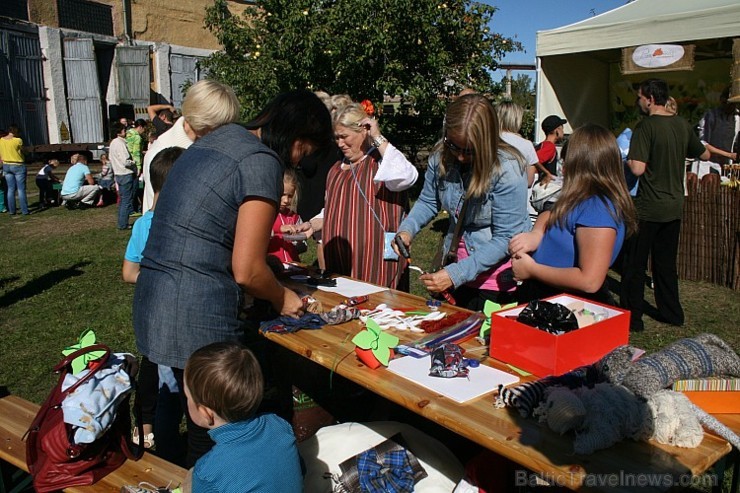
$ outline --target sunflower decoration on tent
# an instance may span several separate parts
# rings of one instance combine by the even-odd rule
[[[69,346],[62,350],[62,355],[67,356],[79,350],[96,344],[96,337],[95,332],[91,329],[87,329],[79,336],[79,342]],[[76,374],[81,371],[87,368],[90,363],[104,356],[105,352],[101,350],[86,353],[76,358],[72,362],[72,374]]]
[[[359,359],[366,365],[372,369],[376,369],[381,366],[388,366],[390,360],[394,355],[393,347],[397,346],[399,342],[399,338],[383,331],[380,327],[374,320],[369,318],[366,323],[366,329],[356,334],[352,341],[356,345],[355,351]]]

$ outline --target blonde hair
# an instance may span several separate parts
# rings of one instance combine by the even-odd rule
[[[195,351],[187,361],[184,372],[184,379],[194,403],[208,407],[228,422],[242,421],[251,417],[256,411],[263,397],[263,378],[259,363],[252,352],[247,348],[235,342],[219,342],[210,344]]]
[[[458,98],[448,106],[443,129],[443,139],[436,144],[434,151],[441,152],[441,158],[439,168],[441,177],[445,177],[448,167],[456,162],[456,155],[444,145],[444,139],[448,133],[467,137],[467,146],[473,150],[472,161],[472,176],[466,191],[466,197],[482,197],[488,192],[493,176],[501,171],[501,151],[507,153],[519,162],[521,171],[524,172],[525,165],[523,156],[512,146],[500,140],[499,135],[499,125],[496,112],[489,100],[480,94],[468,94]]]
[[[666,111],[675,115],[678,113],[678,106],[677,102],[674,97],[669,97],[666,103],[665,107]]]
[[[357,133],[362,131],[363,127],[359,126],[359,123],[368,116],[360,104],[356,103],[351,103],[344,106],[333,114],[333,127],[341,126],[345,127]]]
[[[332,98],[329,94],[324,91],[314,91],[314,93],[322,102],[327,108],[330,112],[332,111],[333,107]]]
[[[289,207],[292,212],[297,212],[297,208],[299,199],[300,191],[300,185],[297,173],[293,168],[286,168],[283,175],[283,180],[284,184],[288,183],[293,185],[295,192]]]
[[[580,203],[594,196],[611,201],[615,209],[610,211],[615,220],[623,220],[628,235],[637,230],[636,212],[625,181],[620,151],[615,138],[607,129],[599,125],[587,124],[575,130],[568,140],[568,150],[563,167],[568,170],[564,175],[562,190],[548,220],[548,227],[557,223],[562,227],[566,227],[565,220],[568,214]]]
[[[196,134],[201,136],[223,125],[234,122],[239,119],[241,109],[240,104],[232,88],[224,84],[211,80],[201,80],[192,85],[187,92],[182,107],[182,113],[186,121]]]
[[[339,94],[331,96],[331,102],[332,106],[331,106],[330,110],[333,114],[341,110],[348,105],[353,104],[352,98],[347,94]]]
[[[500,130],[504,132],[518,133],[521,128],[524,110],[521,106],[513,102],[508,101],[500,103],[496,107],[496,112],[499,120]]]

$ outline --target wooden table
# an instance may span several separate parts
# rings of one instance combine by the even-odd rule
[[[573,455],[572,437],[561,437],[533,419],[524,419],[514,410],[493,408],[494,396],[492,392],[461,405],[384,369],[372,370],[360,363],[355,354],[351,338],[364,327],[357,319],[341,325],[326,326],[319,330],[303,330],[290,334],[266,334],[268,339],[365,387],[375,393],[457,433],[541,475],[544,479],[572,489],[600,490],[595,481],[615,481],[619,483],[609,491],[635,491],[628,481],[659,481],[661,486],[650,489],[657,491],[665,490],[668,480],[678,485],[704,472],[731,451],[731,446],[723,439],[707,434],[698,448],[684,449],[653,443],[624,441],[612,447],[587,456]],[[370,301],[361,307],[367,309],[383,302],[394,308],[407,307],[426,309],[425,300],[396,290],[370,295]],[[291,286],[302,292],[309,292],[328,309],[342,301],[342,296],[313,289],[301,284]],[[391,329],[403,342],[420,338],[419,334]],[[511,372],[503,363],[488,358],[483,364]],[[448,312],[460,310],[445,304],[442,309]],[[478,344],[472,341],[462,345],[469,349]]]
[[[74,487],[65,489],[66,492],[79,493],[119,493],[122,485],[137,485],[141,482],[146,482],[158,486],[166,486],[170,483],[173,488],[178,485],[185,479],[187,471],[182,468],[145,451],[143,458],[138,461],[127,460],[122,466],[92,486]],[[23,437],[39,409],[39,406],[14,395],[9,395],[0,398],[0,460],[24,471],[28,471],[25,459],[25,452],[26,444]]]

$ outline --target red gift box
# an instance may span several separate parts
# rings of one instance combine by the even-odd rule
[[[491,333],[490,356],[541,377],[552,375],[560,375],[581,366],[592,364],[617,347],[628,343],[630,315],[627,311],[570,295],[562,294],[545,300],[567,306],[577,302],[582,302],[585,308],[595,312],[607,312],[607,318],[588,326],[559,335],[555,335],[517,321],[516,317],[526,305],[493,313],[491,319]]]

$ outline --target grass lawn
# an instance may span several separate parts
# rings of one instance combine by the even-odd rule
[[[135,351],[131,317],[133,286],[121,281],[120,269],[129,234],[116,229],[116,206],[70,211],[60,207],[13,219],[7,214],[0,214],[0,329],[3,343],[0,347],[0,385],[6,385],[12,393],[36,402],[44,399],[54,380],[50,373],[51,366],[60,360],[62,348],[75,342],[84,329],[93,328],[101,341],[118,351]],[[737,292],[703,283],[681,282],[681,291],[687,318],[686,326],[679,328],[665,325],[645,317],[646,332],[632,336],[631,343],[651,352],[674,340],[704,332],[713,332],[725,339],[735,350],[740,350],[740,332],[736,329],[740,316],[740,297]],[[421,267],[428,267],[447,219],[440,217],[414,241],[414,257]],[[412,293],[424,295],[416,280],[419,275],[412,273]],[[310,263],[315,256],[312,248],[303,258]],[[29,201],[33,204],[37,198],[29,187]],[[652,297],[652,292],[646,288],[646,294]]]

